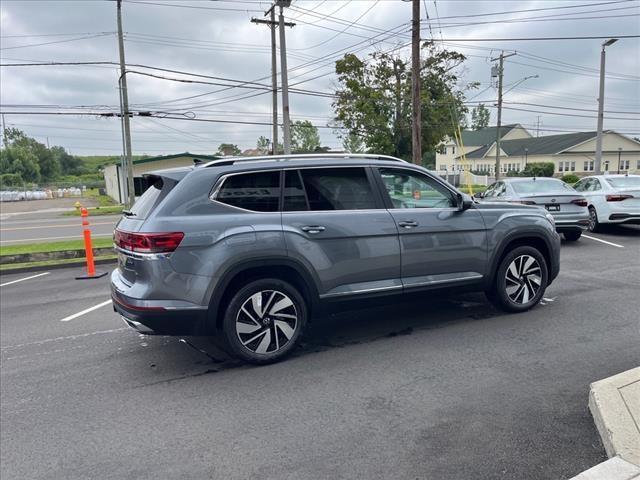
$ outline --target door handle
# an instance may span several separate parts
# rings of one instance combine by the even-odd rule
[[[398,222],[399,227],[408,228],[406,229],[416,227],[418,226],[418,223],[415,221],[411,220],[407,221],[402,221]]]
[[[313,234],[319,233],[325,230],[325,226],[314,225],[312,226],[305,226],[301,227],[301,230],[308,233]]]

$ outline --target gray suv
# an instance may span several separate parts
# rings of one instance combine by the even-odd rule
[[[183,168],[155,172],[147,177],[151,186],[119,222],[113,236],[120,262],[111,279],[113,305],[127,324],[141,332],[168,335],[218,335],[232,355],[253,363],[274,362],[292,351],[299,340],[306,322],[325,302],[434,289],[468,289],[486,292],[489,299],[501,309],[519,313],[539,303],[547,286],[558,276],[560,240],[551,215],[540,208],[509,204],[479,204],[423,168],[391,157],[364,155],[295,155],[280,157],[229,158]]]

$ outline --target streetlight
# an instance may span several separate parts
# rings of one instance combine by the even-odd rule
[[[600,79],[598,105],[597,130],[596,146],[595,167],[595,174],[597,175],[601,174],[602,150],[603,113],[604,103],[604,92],[605,70],[605,48],[618,41],[618,38],[612,38],[605,41],[602,45],[600,67]]]

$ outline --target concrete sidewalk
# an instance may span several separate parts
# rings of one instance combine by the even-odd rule
[[[640,366],[605,379],[595,382],[591,385],[589,399],[589,408],[607,453],[610,459],[578,475],[574,480],[623,480],[640,479]]]

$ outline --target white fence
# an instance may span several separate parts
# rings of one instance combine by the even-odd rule
[[[35,191],[31,190],[22,190],[18,191],[16,190],[0,191],[0,202],[22,201],[29,200],[43,200],[56,198],[73,197],[82,197],[82,189],[71,187],[73,188],[38,190]]]
[[[462,184],[466,185],[467,184],[488,186],[495,181],[495,178],[487,175],[476,175],[468,171],[460,170],[440,170],[435,172],[442,178],[453,185],[458,186]]]

